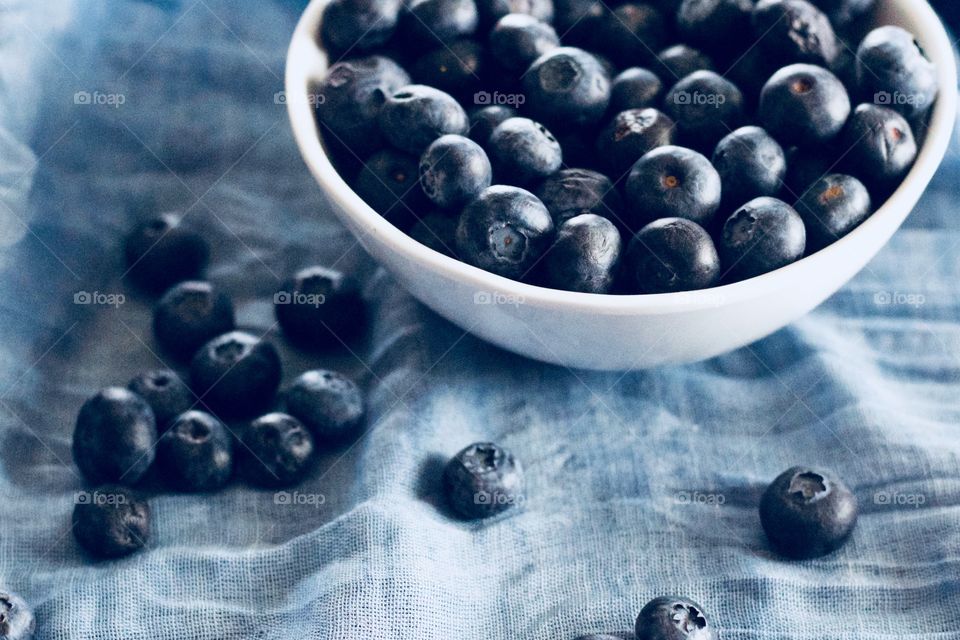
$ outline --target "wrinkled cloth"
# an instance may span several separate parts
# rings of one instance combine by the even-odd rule
[[[960,638],[960,229],[956,193],[960,162],[955,144],[927,194],[905,226],[859,276],[815,312],[759,343],[701,364],[621,373],[591,373],[540,364],[487,346],[422,308],[371,262],[335,218],[300,160],[288,126],[281,92],[285,48],[304,2],[8,0],[0,5],[0,491],[0,584],[21,593],[36,609],[39,639],[564,639],[588,632],[628,630],[644,602],[674,592],[700,600],[726,640]],[[213,244],[210,278],[235,298],[240,325],[275,342],[283,354],[286,380],[313,366],[339,368],[359,378],[370,393],[370,428],[350,450],[323,454],[316,474],[284,497],[238,484],[212,495],[183,495],[149,489],[154,522],[148,549],[121,561],[95,562],[78,550],[69,520],[82,481],[71,460],[70,443],[77,408],[95,391],[166,363],[150,334],[151,298],[126,284],[119,238],[135,221],[159,210],[180,210]],[[839,553],[811,562],[787,562],[769,552],[756,509],[765,484],[798,462],[836,469],[854,490],[862,508],[854,538]],[[317,262],[358,274],[371,305],[370,336],[349,350],[318,357],[289,347],[275,325],[271,298],[289,272]],[[444,460],[472,441],[498,441],[523,461],[528,479],[523,509],[491,523],[470,525],[449,517],[438,481]]]

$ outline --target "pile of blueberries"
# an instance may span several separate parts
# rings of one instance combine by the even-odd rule
[[[937,94],[936,69],[906,30],[892,25],[867,31],[875,0],[568,0],[333,0],[325,9],[318,40],[335,62],[314,89],[318,129],[335,167],[361,197],[388,220],[433,249],[499,275],[552,288],[591,293],[664,293],[701,289],[758,276],[791,263],[836,241],[865,220],[898,186],[917,158],[918,140]]]

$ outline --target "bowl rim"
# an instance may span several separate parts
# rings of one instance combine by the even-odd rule
[[[937,61],[938,98],[927,124],[927,132],[913,167],[893,194],[866,220],[845,236],[820,251],[771,272],[741,281],[696,291],[653,294],[600,294],[573,292],[516,281],[478,268],[429,248],[389,222],[359,197],[334,168],[322,145],[319,131],[307,91],[320,80],[328,65],[327,55],[315,38],[321,24],[323,9],[331,0],[311,0],[298,22],[288,50],[285,74],[285,94],[288,113],[295,138],[308,167],[327,196],[352,221],[355,232],[372,236],[405,259],[472,287],[477,291],[513,297],[542,308],[597,313],[642,315],[674,312],[680,303],[688,311],[744,302],[778,291],[795,279],[821,272],[842,252],[846,251],[888,222],[887,218],[901,217],[898,226],[907,216],[939,167],[952,139],[957,110],[957,69],[952,42],[943,23],[927,1],[895,0],[900,10],[910,14],[917,26],[915,34],[929,56]]]

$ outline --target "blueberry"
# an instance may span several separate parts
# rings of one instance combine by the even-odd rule
[[[479,16],[475,0],[410,0],[401,16],[400,30],[406,44],[415,48],[432,48],[444,44],[449,44],[460,38],[472,35],[477,28]]]
[[[545,54],[533,62],[523,78],[523,84],[526,101],[525,106],[533,117],[548,124],[554,123],[566,127],[579,127],[597,123],[603,116],[610,100],[610,82],[606,71],[598,59],[585,51],[571,47],[559,47]]]
[[[153,331],[158,343],[167,351],[179,357],[190,357],[201,346],[212,338],[233,329],[235,325],[234,308],[230,298],[205,281],[187,281],[175,286],[165,293],[158,303],[153,313]]]
[[[480,17],[481,29],[489,29],[500,19],[508,14],[527,14],[543,22],[552,23],[554,16],[554,5],[552,0],[476,0]]]
[[[411,237],[432,250],[447,256],[456,258],[456,237],[457,219],[443,213],[431,212],[418,220],[408,233]]]
[[[393,149],[383,149],[367,159],[354,184],[354,190],[368,205],[393,224],[402,229],[408,227],[428,202],[418,185],[418,165],[416,157]]]
[[[760,196],[775,196],[780,190],[787,171],[786,157],[783,148],[761,127],[749,126],[738,129],[722,139],[716,148],[712,158],[712,163],[721,178],[723,202],[734,207]]]
[[[714,640],[715,634],[702,606],[687,598],[679,596],[662,596],[648,602],[643,608],[637,618],[635,628],[636,640]]]
[[[874,9],[876,5],[876,0],[814,0],[813,3],[819,7],[830,19],[831,23],[838,29],[844,29],[851,25]]]
[[[24,600],[16,594],[0,589],[0,640],[32,640],[35,631],[36,623],[33,612]]]
[[[764,274],[794,262],[803,256],[806,244],[806,231],[802,220],[798,213],[785,202],[769,197],[762,197],[750,201],[742,206],[730,216],[724,225],[720,244],[726,268],[742,280]]]
[[[635,64],[639,61],[649,62],[654,60],[655,53],[665,45],[668,32],[667,23],[662,14],[651,5],[643,3],[624,3],[611,10],[604,11],[598,21],[584,24],[591,32],[584,43],[590,50],[595,51],[607,57],[616,64],[623,67]]]
[[[400,7],[400,0],[332,0],[324,9],[321,27],[321,39],[324,45],[340,56],[350,52],[360,52],[367,51],[385,44],[391,37],[397,25]]]
[[[817,146],[829,141],[839,134],[850,115],[851,105],[847,92],[840,80],[831,72],[821,67],[805,64],[795,64],[780,69],[765,84],[760,97],[759,118],[768,132],[784,144],[802,146]]]
[[[177,490],[203,492],[211,491],[224,486],[231,478],[233,466],[233,439],[223,423],[211,414],[200,411],[192,410],[178,415],[160,439],[157,446],[157,466],[162,478]]]
[[[446,135],[439,138],[430,145],[421,157],[419,167],[419,179],[422,190],[433,203],[442,208],[460,208],[475,197],[492,183],[492,170],[490,162],[485,152],[479,145],[468,138],[456,135]]]
[[[377,122],[379,114],[387,96],[410,83],[410,77],[397,63],[386,57],[374,55],[368,57],[338,62],[331,67],[317,88],[317,94],[323,96],[323,101],[317,101],[316,112],[323,134],[330,139],[327,143],[327,149],[340,145],[346,148],[349,155],[363,158],[378,150],[383,145]]]
[[[927,58],[911,34],[899,26],[884,26],[870,32],[861,43],[857,51],[856,74],[861,95],[879,105],[893,108],[909,120],[921,117],[930,109],[936,98],[938,90],[936,67]]]
[[[797,201],[796,208],[803,219],[807,230],[808,242],[813,250],[825,247],[848,233],[866,219],[872,212],[871,198],[867,188],[858,180],[852,176],[840,174],[829,174],[818,181]]]
[[[357,436],[364,427],[366,416],[366,405],[363,393],[354,381],[337,372],[325,370],[311,370],[300,375],[283,394],[286,411],[299,420],[309,429],[316,440],[322,443],[343,443]]]
[[[910,124],[898,113],[890,109],[869,104],[861,104],[854,111],[841,137],[842,147],[850,150],[842,160],[852,173],[862,178],[877,192],[885,192],[898,186],[912,166],[918,153],[918,147]]]
[[[146,400],[125,388],[109,387],[99,392],[84,403],[77,417],[72,446],[74,461],[86,479],[92,483],[113,482],[136,483],[146,472],[154,460],[157,431],[155,416]]]
[[[656,148],[674,144],[676,124],[671,118],[654,108],[628,109],[617,114],[598,135],[596,146],[597,152],[614,176],[618,178],[627,172],[639,158]]]
[[[690,147],[711,151],[720,139],[741,125],[745,119],[742,93],[734,84],[712,71],[696,71],[676,83],[668,92],[665,99],[665,112],[677,123],[679,138]]]
[[[556,33],[550,25],[526,14],[508,14],[498,21],[489,35],[489,45],[491,53],[504,69],[515,72],[525,71],[533,61],[549,51],[559,46],[560,42]]]
[[[388,97],[381,110],[379,119],[381,131],[389,142],[397,148],[406,152],[418,155],[434,140],[445,134],[466,134],[469,128],[468,119],[463,109],[453,97],[437,89],[422,85],[407,85]]]
[[[552,288],[586,293],[610,293],[619,265],[622,243],[620,234],[615,225],[607,219],[588,212],[571,218],[559,226],[555,242],[545,257],[544,264],[547,284]]]
[[[352,278],[337,270],[319,266],[303,268],[284,284],[284,290],[275,296],[275,312],[277,319],[287,338],[301,346],[320,348],[334,346],[339,347],[363,334],[367,319],[366,306],[361,296],[358,283]]]
[[[705,225],[711,221],[721,202],[721,177],[707,158],[692,150],[675,146],[664,146],[651,151],[638,160],[631,170],[627,179],[625,189],[628,208],[633,212],[631,219],[638,222],[660,218],[681,217]]]
[[[584,169],[564,169],[546,178],[534,193],[547,208],[558,227],[571,218],[585,214],[594,214],[617,222],[622,215],[623,205],[620,195],[608,177],[595,171]]]
[[[213,339],[202,347],[195,355],[190,365],[191,383],[202,401],[221,415],[232,417],[249,415],[270,405],[280,382],[281,374],[281,363],[276,350],[271,344],[245,332],[233,331]]]
[[[511,107],[496,105],[479,108],[470,115],[470,130],[469,137],[482,146],[482,147],[487,148],[489,140],[495,128],[508,119],[518,116],[516,110]]]
[[[834,61],[840,50],[840,44],[828,17],[815,6],[806,0],[760,0],[753,9],[752,20],[753,31],[763,51],[780,65],[796,63],[806,63],[829,67]]]
[[[708,232],[695,222],[681,218],[660,218],[643,227],[630,241],[625,259],[626,285],[631,292],[647,294],[679,292],[708,288],[716,284],[720,276],[720,262],[716,248]]]
[[[150,534],[151,511],[148,503],[126,488],[113,485],[104,485],[89,493],[80,494],[84,499],[78,499],[74,508],[72,520],[74,536],[79,544],[90,554],[98,558],[111,559],[123,557],[140,550],[146,545]]]
[[[298,419],[283,413],[270,413],[251,422],[244,431],[241,437],[242,445],[239,449],[242,475],[253,484],[264,487],[273,488],[288,486],[298,483],[309,471],[315,459],[315,452],[313,438],[305,426]]]
[[[175,417],[193,406],[195,398],[188,385],[174,371],[163,369],[145,372],[135,377],[128,383],[127,388],[144,399],[150,406],[153,411],[157,426],[161,428],[165,426]]]
[[[632,67],[623,71],[615,77],[611,85],[611,96],[609,108],[612,113],[618,113],[630,109],[642,109],[657,106],[664,90],[663,85],[658,76],[650,70],[638,67]]]
[[[182,216],[172,213],[166,213],[143,222],[128,233],[124,241],[124,250],[129,273],[140,285],[153,291],[163,291],[175,283],[199,276],[206,267],[209,257],[209,246],[201,235],[182,226]]]
[[[457,232],[457,250],[462,259],[475,266],[508,278],[519,279],[526,275],[536,264],[553,241],[554,225],[549,212],[542,202],[529,192],[520,188],[497,185],[487,189],[462,211]]]
[[[780,475],[771,483],[762,496],[759,509],[762,526],[773,548],[782,555],[795,559],[808,559],[824,556],[841,547],[850,536],[856,524],[858,509],[856,498],[843,482],[830,471],[797,466],[789,469]]]
[[[529,119],[516,117],[508,119],[495,128],[488,143],[488,149],[498,182],[526,185],[548,176],[558,170],[562,163],[562,153],[560,145],[550,132],[542,125]]]
[[[753,0],[683,0],[677,13],[677,26],[682,37],[690,43],[725,58],[731,58],[747,43],[751,42],[750,34]]]
[[[714,67],[711,59],[705,54],[699,50],[683,44],[677,44],[667,48],[657,54],[657,63],[660,76],[668,86],[697,71],[713,71]]]
[[[524,480],[522,467],[511,453],[493,443],[474,443],[459,452],[448,462],[443,475],[443,483],[450,506],[461,516],[467,519],[479,519],[493,516],[523,502]]]
[[[457,40],[449,45],[439,47],[420,56],[411,68],[411,74],[416,82],[434,87],[455,96],[468,96],[479,88],[486,73],[487,54],[482,45],[472,40]]]

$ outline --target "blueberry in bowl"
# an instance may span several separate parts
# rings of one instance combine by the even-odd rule
[[[646,222],[657,219],[679,217],[689,219],[702,225],[709,224],[720,205],[722,188],[720,175],[706,157],[692,150],[676,146],[663,146],[650,151],[634,164],[626,181],[625,188],[627,209],[632,212],[631,220]]]
[[[625,260],[626,286],[633,293],[661,293],[684,292],[707,288],[717,283],[721,274],[721,265],[718,253],[713,241],[705,229],[694,222],[683,218],[661,218],[650,223],[641,229],[630,241]]]
[[[551,132],[543,125],[527,118],[516,117],[508,119],[494,129],[487,144],[497,181],[503,184],[510,184],[520,186],[530,185],[554,173],[561,167],[563,160],[561,146]]]
[[[748,202],[735,211],[724,224],[720,241],[720,249],[728,269],[738,278],[744,279],[768,273],[799,260],[806,250],[806,229],[802,219],[795,209],[782,200],[770,197],[760,197]]]

